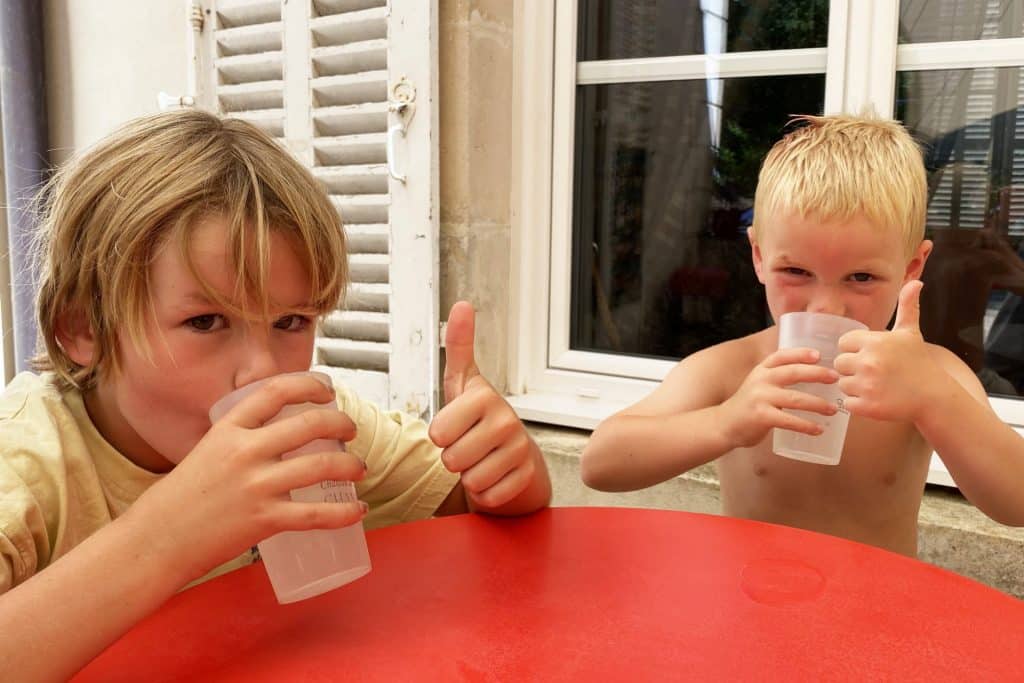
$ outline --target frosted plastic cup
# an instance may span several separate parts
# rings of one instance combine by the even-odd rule
[[[818,464],[837,465],[841,458],[849,420],[849,413],[844,404],[846,397],[835,384],[815,383],[801,383],[793,385],[794,389],[818,396],[836,404],[838,411],[833,415],[824,415],[810,411],[789,410],[785,411],[821,425],[824,431],[817,436],[778,428],[773,429],[773,452],[784,457]],[[817,365],[832,367],[837,353],[837,344],[840,337],[847,332],[867,328],[864,324],[848,318],[820,313],[795,312],[783,314],[779,320],[779,348],[814,348],[821,354]]]
[[[315,596],[348,583],[368,573],[371,566],[362,523],[358,522],[342,529],[321,529],[281,532],[257,544],[279,604],[289,603]],[[293,501],[304,502],[358,502],[353,482],[328,480],[289,492]],[[212,424],[240,401],[267,382],[268,378],[247,385],[221,398],[209,411]],[[331,439],[315,440],[296,450],[283,454],[282,460],[304,454],[345,450],[343,442]],[[338,410],[336,404],[305,403],[285,406],[268,424],[308,410]],[[331,387],[330,378],[322,372],[289,373],[312,376]]]

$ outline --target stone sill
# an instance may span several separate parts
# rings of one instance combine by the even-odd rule
[[[1020,598],[1024,598],[1024,528],[1006,527],[990,519],[969,503],[956,490],[927,486],[919,515],[919,555],[920,559],[976,580]],[[579,456],[589,435],[586,431],[528,423],[527,428],[542,450],[551,473],[553,488],[553,506],[613,506],[671,509],[715,514],[719,513],[718,482],[713,466],[709,464],[686,473],[674,479],[644,490],[624,493],[609,493],[591,490],[579,478]]]

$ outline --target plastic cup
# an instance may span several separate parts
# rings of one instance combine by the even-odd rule
[[[371,567],[362,521],[343,528],[280,532],[257,544],[277,599],[282,604],[303,600],[344,585],[368,573]],[[293,501],[304,502],[358,502],[354,484],[347,481],[324,481],[289,492]],[[267,382],[268,378],[247,385],[221,398],[209,411],[212,424],[240,401]],[[280,457],[286,459],[304,454],[345,450],[343,442],[331,439],[318,439]],[[266,425],[308,410],[338,410],[336,404],[305,403],[286,406]],[[331,387],[330,377],[322,373],[303,372],[291,374],[312,376]]]
[[[840,390],[837,384],[813,383],[793,384],[794,389],[818,396],[836,404],[838,411],[833,415],[824,415],[810,411],[790,410],[785,411],[821,425],[824,429],[820,435],[811,435],[779,428],[773,429],[773,451],[778,455],[807,462],[829,465],[837,465],[841,458],[849,420],[849,412],[844,406],[846,396]],[[865,324],[844,317],[820,313],[795,312],[783,314],[779,320],[779,348],[813,348],[820,352],[819,365],[832,368],[837,353],[837,344],[840,337],[847,332],[867,328]]]

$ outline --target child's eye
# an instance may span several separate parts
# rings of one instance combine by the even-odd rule
[[[308,327],[310,321],[309,317],[292,314],[283,317],[274,322],[274,328],[291,332],[302,331]]]
[[[862,272],[858,272],[851,275],[851,279],[857,282],[869,282],[875,280],[874,276],[869,273]]]
[[[795,267],[787,267],[782,269],[783,274],[798,276],[805,276],[809,275],[809,272],[801,268]]]
[[[226,322],[223,316],[218,314],[206,314],[195,316],[187,320],[185,324],[198,332],[212,332],[226,327]]]

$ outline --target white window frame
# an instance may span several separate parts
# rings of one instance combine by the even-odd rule
[[[889,0],[831,0],[827,48],[775,51],[768,54],[729,54],[576,62],[577,0],[556,0],[551,3],[518,2],[516,8],[517,33],[531,40],[516,40],[514,99],[518,104],[515,148],[519,150],[513,190],[513,265],[510,376],[510,401],[522,419],[592,430],[600,420],[648,395],[676,363],[648,358],[571,350],[569,343],[571,272],[573,146],[576,85],[694,78],[825,73],[825,113],[858,112],[868,108],[888,116],[893,112],[897,71],[1024,65],[1024,38],[897,45],[899,3]],[[1019,430],[1024,423],[1024,400],[992,398],[991,403],[999,416]],[[934,457],[929,482],[953,485],[945,467]]]

